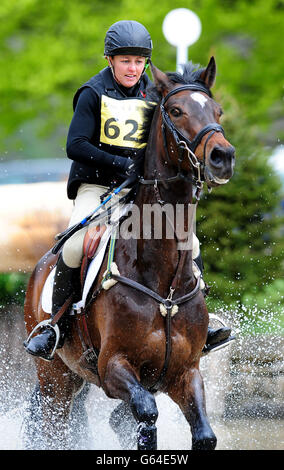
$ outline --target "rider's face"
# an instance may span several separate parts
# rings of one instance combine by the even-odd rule
[[[146,60],[145,57],[129,55],[117,55],[109,59],[113,67],[114,73],[115,78],[118,83],[125,87],[129,88],[135,85],[139,80],[144,69]]]

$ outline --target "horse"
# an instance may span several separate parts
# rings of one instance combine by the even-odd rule
[[[207,417],[203,379],[198,368],[206,340],[209,316],[198,276],[193,273],[192,247],[182,248],[180,244],[186,238],[178,237],[176,225],[172,237],[167,237],[166,228],[168,216],[162,218],[162,235],[157,240],[153,236],[130,238],[117,237],[112,262],[118,269],[117,273],[108,268],[109,252],[105,254],[100,270],[92,287],[90,299],[83,313],[69,317],[69,332],[62,347],[57,349],[51,362],[35,358],[38,382],[30,404],[26,432],[27,448],[32,448],[35,436],[41,432],[47,448],[67,448],[70,417],[75,398],[79,396],[84,384],[93,384],[102,389],[107,397],[123,401],[118,410],[127,416],[135,430],[138,450],[157,450],[157,431],[156,424],[158,413],[155,397],[157,392],[165,393],[178,405],[190,426],[193,449],[215,450],[217,440]],[[186,234],[193,215],[188,210],[200,197],[203,183],[212,188],[228,182],[233,175],[235,160],[235,149],[226,138],[220,122],[222,108],[213,98],[211,91],[216,75],[216,60],[212,56],[206,68],[187,63],[182,74],[162,72],[151,62],[151,69],[157,101],[149,120],[151,121],[144,161],[144,172],[139,181],[134,203],[141,213],[145,205],[183,207],[182,227]],[[28,285],[24,308],[26,328],[29,335],[38,323],[49,318],[41,306],[41,293],[46,280],[58,257],[50,251],[39,261],[32,274]],[[110,422],[117,433],[121,432],[118,415],[112,415]],[[106,277],[114,282],[110,289],[101,289]],[[139,222],[143,232],[143,216]],[[154,231],[152,219],[149,232]]]

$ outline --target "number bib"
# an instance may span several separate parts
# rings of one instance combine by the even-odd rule
[[[106,144],[129,148],[143,148],[148,142],[141,142],[141,135],[143,130],[144,114],[143,110],[149,106],[146,101],[138,99],[131,99],[119,100],[102,95],[101,100],[101,122],[100,141]]]

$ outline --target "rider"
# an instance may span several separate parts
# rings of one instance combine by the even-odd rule
[[[110,27],[106,34],[104,54],[109,65],[88,81],[75,93],[73,104],[74,112],[67,139],[67,155],[73,161],[70,172],[67,188],[68,198],[74,200],[74,206],[69,226],[76,224],[100,204],[100,197],[108,187],[120,184],[130,175],[137,179],[139,174],[138,155],[146,144],[139,141],[137,132],[143,121],[142,109],[147,99],[149,87],[153,85],[145,72],[152,52],[152,41],[149,33],[143,25],[135,21],[118,21]],[[78,278],[83,252],[83,243],[87,228],[80,230],[69,238],[65,243],[56,268],[52,301],[52,319],[74,291],[75,282]],[[39,334],[23,344],[30,354],[47,359],[55,344],[56,335],[53,328],[44,325]],[[207,344],[225,340],[230,334],[230,328],[221,328],[217,330],[208,329]],[[61,336],[63,339],[66,327],[65,322],[60,320]],[[122,115],[127,118],[118,125],[116,115]]]

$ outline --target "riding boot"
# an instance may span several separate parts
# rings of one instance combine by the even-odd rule
[[[217,347],[230,341],[236,337],[230,337],[231,333],[231,329],[228,327],[224,327],[217,329],[215,329],[208,327],[208,330],[206,342],[204,349],[204,352],[208,352],[213,349],[217,348]],[[199,254],[194,260],[198,267],[200,271],[202,278],[203,276],[204,267],[203,262],[200,251]],[[205,284],[205,288],[202,290],[204,297],[209,294],[210,287]]]
[[[52,300],[52,309],[51,320],[52,320],[75,290],[75,281],[77,280],[79,268],[69,268],[64,262],[61,255],[57,263],[54,280],[54,284]],[[51,354],[54,349],[57,340],[55,327],[45,324],[41,329],[39,334],[24,342],[25,349],[29,353],[47,360],[52,360]],[[69,322],[65,311],[58,324],[60,336],[57,346],[62,348],[67,331]]]

